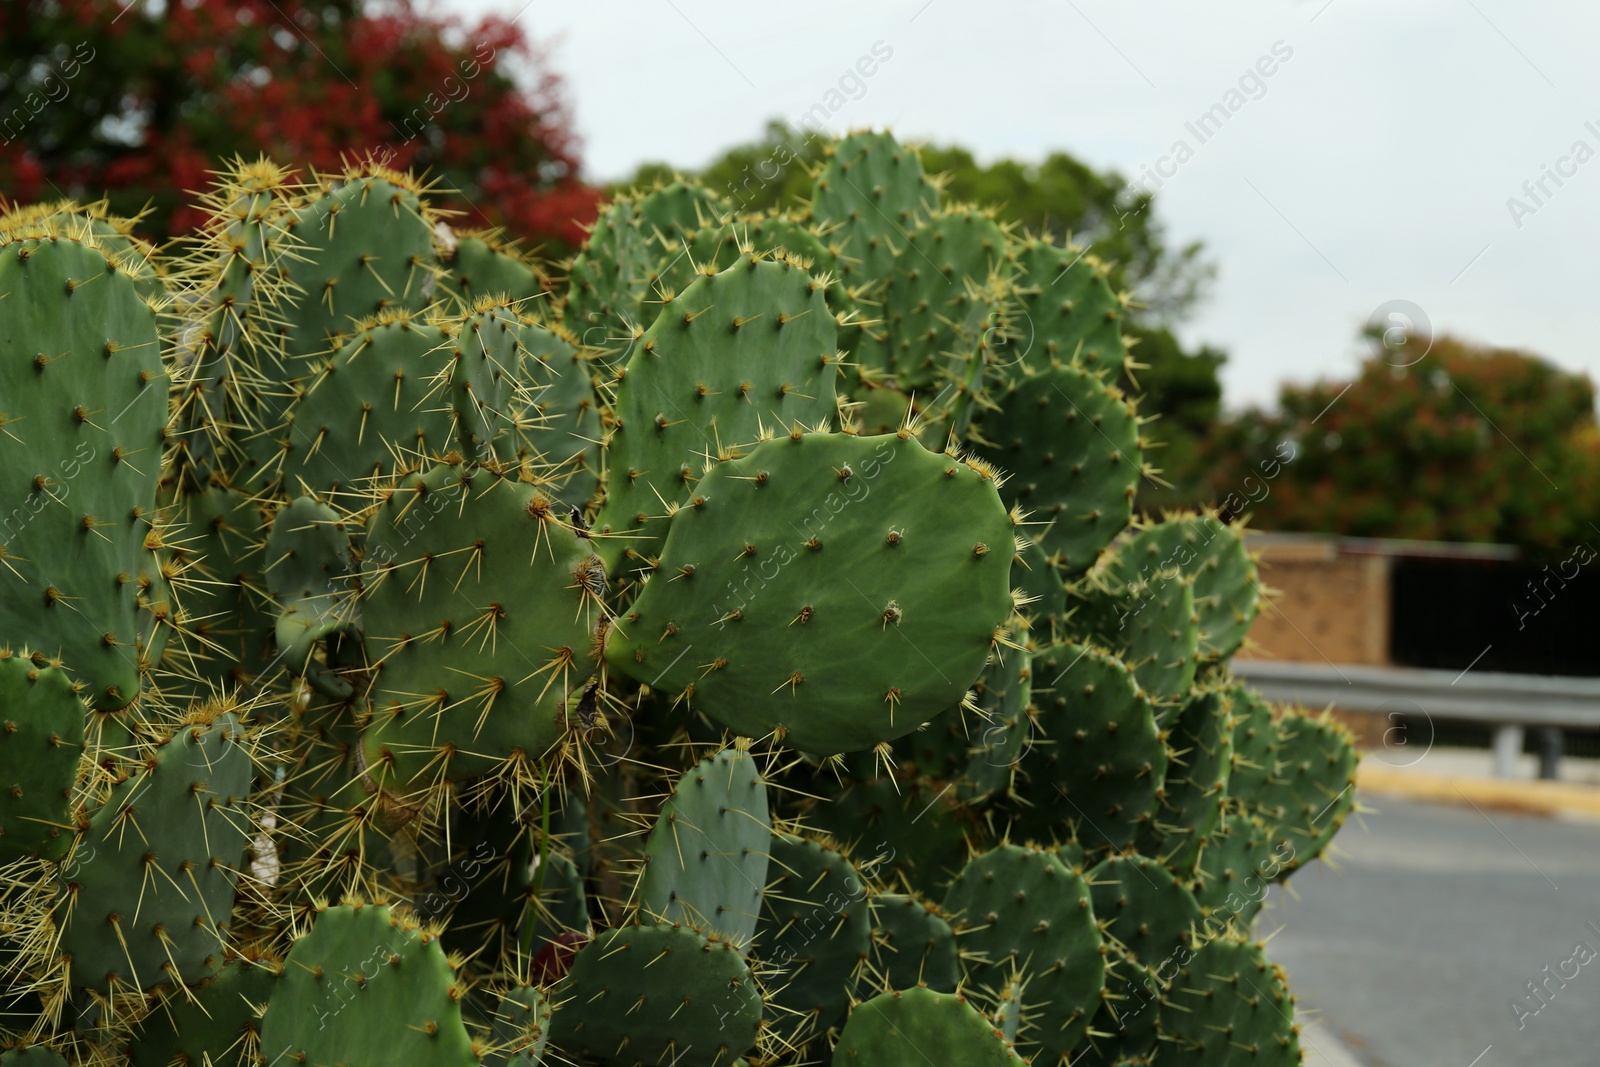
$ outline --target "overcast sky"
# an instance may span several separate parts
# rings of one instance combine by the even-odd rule
[[[1600,234],[1600,143],[1600,6],[1568,0],[1245,0],[809,0],[805,4],[725,0],[533,0],[519,17],[567,79],[590,178],[616,179],[647,159],[695,168],[729,145],[757,137],[771,117],[797,121],[818,103],[843,102],[829,118],[831,129],[890,126],[900,138],[964,144],[982,158],[1038,159],[1056,149],[1136,178],[1147,165],[1165,170],[1156,206],[1174,240],[1202,239],[1221,270],[1209,299],[1180,331],[1187,341],[1218,344],[1232,355],[1223,373],[1229,405],[1272,401],[1278,382],[1350,374],[1364,349],[1355,330],[1380,303],[1401,298],[1422,307],[1438,331],[1539,352],[1565,367],[1600,375],[1596,242]],[[893,54],[851,94],[828,95],[875,44]],[[448,0],[457,11],[517,13],[523,0]],[[1188,125],[1219,103],[1228,112],[1200,137]],[[1193,151],[1180,165],[1172,153],[1180,140]]]

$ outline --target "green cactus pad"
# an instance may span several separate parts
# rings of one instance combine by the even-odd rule
[[[1021,611],[1029,623],[1029,632],[1042,643],[1053,640],[1057,628],[1064,620],[1068,603],[1066,587],[1041,545],[1031,540],[1023,545],[1023,538],[1018,537],[1019,546],[1012,565],[1012,586],[1020,589],[1029,602],[1021,606]]]
[[[218,686],[235,687],[245,684],[272,664],[276,653],[270,649],[276,614],[261,573],[267,528],[259,502],[236,490],[214,487],[182,497],[176,507],[172,535],[174,557],[181,569],[179,621],[186,631],[180,644],[168,650],[166,662],[175,671]]]
[[[845,287],[881,302],[883,281],[891,276],[896,257],[925,215],[939,207],[939,187],[926,176],[915,150],[899,144],[888,132],[863,132],[850,135],[825,147],[826,158],[814,181],[811,211],[813,225],[827,230],[829,243],[836,248],[841,280]],[[860,329],[845,329],[840,336],[844,347],[858,359],[887,370],[887,354],[881,344],[869,343]]]
[[[1006,844],[974,857],[948,889],[942,908],[951,916],[965,953],[976,955],[982,962],[969,965],[969,978],[998,990],[1014,973],[1028,978],[1029,1007],[1039,1011],[1039,1026],[1026,1037],[1054,1055],[1070,1051],[1084,1035],[1100,999],[1105,970],[1104,948],[1084,879],[1066,868],[1054,855],[1041,850]]]
[[[250,407],[239,415],[246,428],[233,434],[245,451],[232,480],[239,488],[268,486],[281,477],[286,454],[312,445],[285,416],[289,406],[309,382],[316,369],[306,358],[339,351],[358,321],[388,312],[422,310],[431,300],[438,269],[434,259],[433,222],[414,182],[380,167],[363,165],[330,178],[323,188],[296,207],[284,227],[294,251],[281,257],[282,282],[294,306],[281,320],[281,349],[256,362],[260,386],[252,391]]]
[[[768,1017],[797,1047],[844,1020],[859,969],[870,956],[872,923],[868,884],[844,854],[828,842],[779,833],[770,839],[771,866],[755,945],[761,961],[776,974],[763,977],[767,989]]]
[[[97,710],[117,710],[133,700],[153,652],[141,638],[146,611],[170,614],[172,605],[148,599],[156,590],[158,533],[153,526],[166,420],[168,379],[161,362],[155,314],[112,254],[84,240],[42,235],[0,241],[0,396],[5,400],[0,415],[0,497],[8,509],[0,519],[0,642],[23,644],[61,659],[68,672],[87,683],[86,695]]]
[[[525,355],[522,340],[522,319],[513,306],[498,298],[481,297],[462,318],[442,322],[449,339],[444,350],[448,362],[433,382],[435,404],[447,405],[454,421],[454,442],[471,462],[513,461],[525,446],[526,428],[518,417],[530,401],[520,377]]]
[[[393,312],[357,325],[349,341],[335,354],[314,359],[307,386],[287,414],[293,425],[292,447],[284,459],[284,486],[292,493],[308,493],[322,497],[338,492],[357,494],[403,471],[417,468],[428,456],[444,452],[452,442],[453,424],[445,399],[432,396],[435,379],[445,370],[452,349],[444,329],[405,312]]]
[[[1294,857],[1279,879],[1320,855],[1354,807],[1358,757],[1350,731],[1330,718],[1291,712],[1276,720],[1278,740],[1272,772],[1263,785],[1249,794],[1237,794],[1274,832],[1274,836],[1287,839],[1293,845]]]
[[[1147,582],[1176,568],[1193,579],[1200,653],[1211,659],[1228,659],[1242,644],[1259,608],[1260,590],[1258,573],[1239,531],[1208,515],[1175,516],[1158,524],[1141,527],[1109,558],[1108,567],[1123,583]]]
[[[1185,876],[1193,872],[1203,840],[1220,818],[1232,756],[1233,731],[1227,696],[1217,690],[1192,693],[1172,722],[1167,741],[1170,750],[1166,777],[1154,818],[1143,826],[1138,838],[1139,852],[1159,857],[1170,870]]]
[[[0,1054],[0,1067],[68,1067],[68,1061],[58,1052],[44,1045],[32,1045],[12,1049]]]
[[[970,800],[977,802],[993,794],[1003,793],[1010,788],[1014,771],[1032,737],[1032,658],[1026,651],[1005,650],[1005,662],[991,664],[979,682],[978,701],[982,717],[962,781],[963,791]]]
[[[883,993],[854,1010],[833,1053],[832,1067],[925,1067],[929,1063],[970,1065],[974,1067],[1022,1067],[1026,1063],[994,1029],[989,1022],[960,995],[918,988]]]
[[[70,850],[75,837],[72,816],[72,795],[84,752],[85,708],[72,679],[58,667],[41,658],[0,649],[0,860],[36,855],[46,860],[59,860]]]
[[[1160,1012],[1160,1025],[1175,1061],[1202,1067],[1230,1067],[1243,1061],[1255,1067],[1297,1067],[1302,1062],[1292,996],[1288,993],[1285,973],[1266,959],[1259,944],[1227,937],[1209,941],[1178,974],[1167,996],[1168,1005]]]
[[[478,296],[500,296],[519,303],[535,299],[545,291],[545,285],[532,264],[515,247],[504,242],[493,232],[468,232],[453,234],[454,246],[442,264],[447,272],[441,279],[441,286],[455,297],[462,306],[470,308]]]
[[[483,1057],[483,1067],[538,1067],[545,1063],[544,1054],[549,1041],[549,1024],[552,1007],[538,987],[520,986],[507,991],[501,996],[492,1021],[494,1045]]]
[[[1095,373],[1075,365],[1055,363],[1038,367],[1023,364],[1007,388],[992,397],[999,410],[985,412],[975,423],[980,454],[1011,474],[1003,490],[1004,499],[1029,511],[1034,521],[1050,524],[1030,534],[1048,552],[1065,578],[1082,574],[1127,524],[1143,462],[1138,421],[1131,404]]]
[[[683,249],[702,228],[717,226],[727,213],[727,206],[711,192],[693,183],[675,181],[639,197],[619,196],[601,212],[583,249],[571,263],[566,323],[584,346],[603,348],[610,342],[629,341],[634,331],[654,318],[661,299],[661,286],[682,285],[693,268]]]
[[[1017,297],[1024,325],[1022,358],[1032,365],[1047,366],[1052,361],[1074,362],[1092,372],[1120,373],[1127,355],[1122,336],[1124,305],[1107,283],[1108,268],[1092,255],[1073,245],[1058,245],[1042,239],[1030,238],[1020,242],[1015,254],[1019,270]]]
[[[762,259],[751,255],[719,273],[700,276],[664,306],[619,373],[612,421],[606,439],[607,479],[604,502],[596,517],[596,529],[618,535],[601,548],[612,570],[619,558],[654,557],[667,533],[666,512],[689,501],[707,463],[757,440],[762,431],[826,423],[835,412],[837,330],[820,285],[805,269],[782,260]]]
[[[1157,1005],[1166,985],[1190,955],[1193,935],[1201,920],[1201,907],[1190,892],[1159,862],[1137,855],[1110,857],[1086,873],[1095,913],[1118,960],[1107,972],[1107,995],[1094,1029],[1117,1034],[1116,1050],[1121,1056],[1148,1055],[1154,1047]]]
[[[192,989],[167,992],[159,1006],[146,1015],[128,1049],[130,1067],[170,1067],[173,1063],[225,1067],[252,1067],[259,1051],[260,1016],[282,976],[282,961],[234,958],[212,976]]]
[[[693,704],[743,736],[776,735],[801,752],[829,753],[862,749],[905,734],[959,700],[984,667],[994,632],[1010,612],[1011,523],[987,473],[951,457],[930,453],[909,436],[869,438],[795,432],[714,467],[674,519],[657,572],[622,619],[606,653],[611,666],[655,688],[692,695]]]
[[[950,926],[938,907],[912,896],[896,894],[874,894],[871,899],[873,922],[873,972],[883,991],[906,989],[921,985],[938,992],[953,992],[959,984],[961,973],[957,942]]]
[[[1137,687],[1131,669],[1115,657],[1090,648],[1060,643],[1037,652],[1033,672],[1035,718],[1032,737],[1018,764],[1014,792],[1027,799],[1014,825],[1042,841],[1069,836],[1090,851],[1125,848],[1148,820],[1164,778],[1167,758],[1150,702]]]
[[[568,1057],[594,1057],[614,1067],[634,1067],[670,1063],[684,1067],[727,1067],[755,1045],[761,1028],[762,999],[743,956],[726,942],[712,941],[686,929],[664,924],[620,927],[602,932],[576,954],[570,971],[552,995],[558,1006],[551,1017],[549,1057],[558,1051]]]
[[[912,389],[922,390],[938,386],[946,373],[973,359],[996,307],[988,290],[991,277],[1009,275],[1007,236],[989,213],[965,207],[938,211],[910,233],[906,246],[898,252],[883,300],[890,368],[899,382]]]
[[[1204,839],[1198,859],[1197,880],[1192,891],[1207,915],[1207,931],[1223,930],[1230,925],[1248,926],[1260,908],[1270,883],[1285,875],[1295,857],[1293,846],[1286,841],[1275,841],[1271,832],[1260,820],[1243,813],[1225,811],[1216,826]]]
[[[460,1000],[465,993],[436,937],[400,913],[377,904],[348,904],[335,907],[319,907],[309,930],[293,943],[261,1024],[261,1054],[270,1063],[344,1064],[348,1067],[385,1067],[405,1063],[468,1067],[479,1062],[462,1019]]]
[[[377,508],[368,526],[363,606],[369,654],[380,664],[372,689],[373,721],[362,741],[367,760],[384,779],[402,784],[438,776],[469,776],[535,760],[564,735],[566,712],[592,671],[588,663],[605,575],[587,542],[562,522],[550,499],[533,486],[481,469],[447,465],[403,479]]]
[[[1278,731],[1271,706],[1254,691],[1243,685],[1228,686],[1224,692],[1230,704],[1233,720],[1232,751],[1228,781],[1228,794],[1244,798],[1248,804],[1265,786],[1275,767]]]
[[[768,849],[772,836],[765,783],[750,753],[728,748],[702,761],[679,778],[671,797],[664,806],[646,845],[647,863],[639,883],[639,897],[646,912],[654,918],[686,926],[742,947],[750,943],[760,916],[762,891],[768,880]]]
[[[921,893],[940,893],[967,860],[967,837],[981,832],[972,811],[960,803],[950,784],[922,778],[875,778],[851,783],[845,791],[806,812],[806,824],[846,844],[865,872],[877,879],[902,882]]]
[[[1140,687],[1159,701],[1172,701],[1184,695],[1193,684],[1198,663],[1198,630],[1192,580],[1174,571],[1145,580],[1108,588],[1092,578],[1080,584],[1069,593],[1070,616],[1063,624],[1064,631],[1080,644],[1092,644],[1111,652],[1132,666]]]
[[[521,375],[528,384],[529,407],[522,417],[528,435],[541,454],[541,476],[550,479],[566,502],[579,507],[587,504],[598,489],[602,466],[600,405],[594,388],[591,352],[578,346],[575,340],[563,331],[526,318],[520,328],[523,356]]]
[[[299,497],[276,513],[266,543],[264,577],[278,611],[274,637],[286,666],[328,695],[342,698],[351,695],[352,686],[315,657],[320,645],[348,637],[359,643],[360,627],[352,585],[356,567],[350,537],[338,512],[311,497]]]
[[[150,989],[161,983],[198,981],[220,966],[239,868],[253,832],[247,805],[255,774],[247,733],[232,713],[200,708],[157,749],[154,757],[121,780],[90,819],[62,873],[64,894],[58,906],[61,954],[69,960],[72,985],[106,993],[118,989]],[[128,896],[131,888],[139,892],[136,909]]]

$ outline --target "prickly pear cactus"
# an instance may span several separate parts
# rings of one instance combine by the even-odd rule
[[[764,1067],[810,1064],[1293,1064],[1300,1058],[1292,995],[1251,930],[1273,889],[1319,855],[1355,806],[1353,739],[1331,719],[1266,705],[1229,673],[1263,595],[1241,530],[1207,514],[1132,521],[1135,488],[1148,469],[1122,331],[1134,302],[1082,248],[1008,232],[982,207],[940,205],[938,179],[887,133],[856,133],[828,147],[808,199],[752,216],[689,180],[614,199],[573,261],[554,270],[490,234],[451,231],[420,182],[365,160],[302,185],[269,160],[228,165],[198,204],[208,222],[171,260],[98,204],[49,203],[0,215],[0,551],[0,1063],[83,1067],[265,1064]]]

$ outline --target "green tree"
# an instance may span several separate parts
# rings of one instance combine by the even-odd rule
[[[1278,411],[1248,410],[1220,427],[1207,449],[1213,489],[1219,500],[1253,516],[1253,524],[1264,529],[1328,532],[1359,536],[1509,543],[1537,554],[1567,551],[1573,540],[1592,535],[1600,473],[1600,434],[1596,427],[1594,386],[1587,375],[1567,373],[1528,352],[1480,346],[1441,336],[1421,360],[1410,366],[1393,366],[1382,349],[1364,362],[1356,379],[1281,388]]]
[[[514,237],[570,248],[582,240],[581,223],[592,217],[599,192],[583,185],[562,85],[515,22],[491,15],[472,25],[430,13],[408,0],[8,0],[0,5],[0,199],[28,202],[48,198],[109,199],[115,212],[131,216],[148,209],[140,230],[158,240],[204,222],[189,193],[208,184],[208,172],[234,157],[265,153],[290,166],[337,170],[343,158],[372,156],[396,169],[425,173],[460,196],[445,199],[467,226],[502,226]]]

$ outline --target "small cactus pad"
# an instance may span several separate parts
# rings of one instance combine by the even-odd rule
[[[1227,659],[1241,646],[1258,610],[1260,595],[1258,573],[1239,531],[1208,515],[1185,515],[1140,528],[1109,558],[1108,567],[1124,583],[1147,581],[1175,569],[1193,579],[1200,653],[1208,658]]]
[[[61,660],[68,672],[87,683],[86,695],[99,710],[118,710],[136,697],[148,653],[140,640],[142,613],[172,607],[151,603],[159,533],[153,526],[169,385],[157,339],[156,316],[112,254],[83,239],[50,236],[10,239],[0,234],[0,475],[0,642],[23,643]]]
[[[772,836],[765,783],[750,753],[728,748],[700,762],[680,777],[672,795],[664,806],[646,845],[648,861],[638,888],[644,909],[653,917],[689,927],[743,947],[751,941],[760,913],[762,891],[768,880],[768,849]]]
[[[1017,297],[1025,327],[1026,350],[1021,356],[1031,364],[1043,366],[1056,359],[1074,362],[1092,372],[1116,374],[1122,371],[1127,352],[1122,338],[1123,304],[1105,280],[1109,269],[1086,250],[1031,237],[1021,242],[1015,254],[1019,270]]]
[[[369,485],[420,465],[424,457],[445,451],[452,439],[453,423],[444,400],[432,398],[433,383],[449,361],[449,339],[437,323],[428,323],[405,311],[387,313],[355,325],[353,336],[334,354],[314,357],[305,391],[289,410],[293,446],[284,459],[284,485],[290,493],[309,493],[324,497],[334,492],[363,493]]]
[[[493,232],[465,232],[452,235],[454,243],[442,264],[447,272],[441,279],[441,286],[467,308],[480,296],[500,296],[515,302],[532,301],[544,292],[544,283],[532,264],[524,258],[516,248],[501,241]]]
[[[1091,578],[1069,592],[1068,607],[1073,610],[1062,629],[1081,644],[1093,644],[1116,655],[1131,666],[1139,686],[1157,700],[1168,701],[1182,697],[1193,684],[1198,664],[1198,630],[1192,580],[1174,570],[1145,580],[1108,587]]]
[[[938,907],[913,896],[897,894],[874,894],[871,899],[873,922],[873,973],[882,990],[906,989],[920,985],[939,992],[953,992],[959,983],[961,972],[956,939],[950,925]]]
[[[1142,824],[1148,820],[1165,775],[1167,757],[1149,700],[1138,688],[1130,668],[1119,659],[1091,648],[1062,643],[1038,651],[1033,668],[1034,736],[1018,764],[1014,792],[1030,798],[1031,803],[1021,809],[1015,825],[1040,840],[1069,835],[1091,851],[1122,848],[1131,843]]]
[[[0,652],[0,860],[33,855],[59,861],[73,845],[72,796],[84,750],[85,708],[69,675],[43,658],[4,650]]]
[[[173,1063],[219,1067],[254,1067],[259,1049],[259,1018],[282,975],[282,961],[234,958],[218,972],[191,989],[169,991],[158,1006],[145,1016],[127,1050],[131,1067],[170,1067]]]
[[[268,531],[259,502],[234,489],[210,487],[181,497],[175,510],[173,555],[183,569],[180,622],[187,628],[179,645],[168,650],[166,664],[176,671],[215,685],[231,687],[244,684],[272,664],[276,653],[269,651],[277,615],[259,569],[264,565],[264,543]]]
[[[870,954],[872,923],[867,884],[846,856],[828,842],[779,833],[770,839],[771,877],[765,893],[756,949],[763,964],[776,974],[762,974],[767,991],[768,1018],[795,1044],[802,1044],[843,1020],[859,970]]]
[[[1171,723],[1167,739],[1169,754],[1167,773],[1154,818],[1142,827],[1138,841],[1139,852],[1158,857],[1174,872],[1192,873],[1204,837],[1211,832],[1220,817],[1231,764],[1233,732],[1228,699],[1219,691],[1202,691],[1191,694]]]
[[[552,500],[535,487],[481,468],[444,465],[403,479],[377,507],[367,531],[364,609],[368,651],[380,664],[372,692],[374,720],[362,740],[368,763],[401,783],[439,773],[465,777],[536,759],[563,736],[567,706],[593,671],[587,662],[600,616],[598,600],[605,573],[586,541],[569,527]]]
[[[614,1067],[643,1067],[669,1063],[686,1067],[727,1067],[756,1044],[761,1025],[762,999],[743,956],[726,942],[709,940],[685,928],[663,924],[619,927],[602,932],[575,955],[569,974],[555,989],[548,1058],[558,1051],[566,1057],[595,1057]]]
[[[963,782],[971,800],[979,800],[992,794],[1005,792],[1012,784],[1013,772],[1025,753],[1033,735],[1032,686],[1032,658],[1026,651],[1006,650],[1006,661],[991,664],[980,681],[978,689],[980,711],[985,718],[973,727],[976,733]]]
[[[521,377],[527,384],[529,406],[519,421],[543,458],[543,476],[550,478],[564,501],[580,507],[588,503],[597,491],[602,467],[600,407],[593,383],[592,351],[580,347],[567,332],[525,318],[519,330],[523,355]]]
[[[973,857],[949,888],[943,904],[965,951],[982,961],[969,967],[968,977],[997,990],[1014,974],[1028,978],[1029,1008],[1040,1012],[1039,1026],[1026,1037],[1054,1055],[1070,1051],[1084,1035],[1100,999],[1105,970],[1104,949],[1085,880],[1047,851],[1007,844]]]
[[[1294,847],[1294,857],[1283,875],[1319,856],[1354,806],[1358,757],[1350,731],[1329,717],[1289,711],[1276,721],[1278,738],[1272,772],[1260,788],[1238,797],[1274,831],[1274,836],[1287,839]]]
[[[720,463],[696,487],[694,499],[676,514],[658,567],[607,649],[611,666],[655,688],[692,695],[692,703],[743,736],[775,734],[793,748],[822,754],[863,749],[908,733],[934,714],[957,703],[984,667],[995,631],[1010,613],[1009,570],[1014,540],[1010,522],[987,470],[926,450],[908,435],[868,438],[798,432],[759,445],[743,458]]]
[[[1148,1055],[1154,1046],[1156,1005],[1167,984],[1190,955],[1191,939],[1201,920],[1201,908],[1192,894],[1160,863],[1137,855],[1111,857],[1087,872],[1094,911],[1117,960],[1107,971],[1107,996],[1094,1029],[1116,1033],[1118,1053],[1124,1056]]]
[[[349,1067],[390,1067],[397,1064],[427,1064],[442,1067],[471,1067],[479,1062],[462,1019],[461,1000],[465,992],[436,936],[402,914],[375,903],[319,907],[309,930],[292,944],[262,1021],[260,1052],[267,1063],[343,1064]]]
[[[68,1067],[68,1061],[58,1052],[45,1045],[31,1045],[9,1049],[0,1055],[0,1067]]]
[[[947,369],[959,368],[976,354],[990,324],[995,301],[989,291],[991,277],[1009,273],[1006,235],[988,213],[967,207],[936,212],[909,234],[906,246],[898,252],[883,300],[889,364],[897,380],[913,390],[936,388]]]
[[[838,249],[839,274],[845,287],[882,301],[882,281],[892,275],[896,253],[907,245],[908,236],[939,203],[939,187],[926,176],[915,149],[901,145],[887,132],[856,132],[828,146],[824,163],[814,179],[811,213],[814,226],[826,229],[829,243]],[[869,359],[881,369],[887,369],[886,353],[880,344],[863,344],[859,329],[848,329],[841,333],[846,346],[860,359]]]
[[[960,995],[914,987],[880,994],[854,1010],[833,1052],[832,1067],[924,1067],[928,1064],[960,1064],[966,1067],[1024,1067],[1025,1063],[989,1022]]]
[[[978,832],[971,810],[959,803],[954,791],[948,784],[925,778],[898,779],[890,777],[856,781],[831,801],[817,804],[806,813],[806,824],[847,845],[863,871],[880,880],[899,880],[921,892],[938,895],[967,860],[967,831]]]
[[[546,1062],[544,1055],[549,1039],[550,1003],[537,987],[519,986],[507,990],[501,997],[492,1017],[493,1046],[483,1057],[483,1067],[539,1067]]]
[[[105,993],[125,989],[151,989],[162,983],[198,981],[220,965],[240,866],[252,832],[247,805],[255,773],[245,729],[233,714],[202,707],[113,789],[105,803],[92,813],[63,872],[63,898],[57,906],[61,954],[68,959],[72,985]],[[139,890],[137,907],[130,904],[129,889]]]
[[[606,438],[607,481],[604,503],[596,517],[596,529],[618,535],[603,548],[611,565],[627,551],[636,556],[653,557],[667,531],[666,512],[690,500],[706,462],[758,439],[764,429],[824,423],[836,412],[836,327],[820,283],[797,264],[750,255],[717,274],[701,275],[662,308],[654,323],[634,345],[632,356],[619,373],[613,417]]]
[[[999,410],[984,413],[976,426],[980,454],[1010,474],[1003,492],[1006,501],[1026,509],[1034,521],[1050,524],[1031,534],[1052,557],[1065,577],[1084,573],[1127,524],[1143,463],[1138,420],[1130,403],[1095,373],[1072,364],[1050,364],[1036,368],[1024,363],[1007,388],[993,398]]]
[[[1260,945],[1240,938],[1222,937],[1209,942],[1177,973],[1158,1020],[1174,1061],[1197,1067],[1229,1067],[1246,1061],[1254,1067],[1297,1067],[1302,1062],[1292,996],[1288,993],[1285,973],[1265,958]]]
[[[274,636],[286,666],[331,696],[350,696],[351,685],[333,675],[316,658],[319,644],[347,633],[360,639],[352,581],[356,572],[349,534],[339,514],[330,507],[309,497],[299,497],[276,514],[266,543],[264,575],[278,612]]]
[[[1206,913],[1208,932],[1224,929],[1230,925],[1248,926],[1260,908],[1270,884],[1286,875],[1296,857],[1292,843],[1274,838],[1268,827],[1255,817],[1243,813],[1225,811],[1217,824],[1204,840],[1199,855],[1194,895]]]

